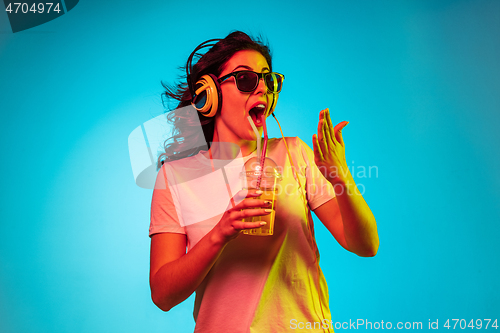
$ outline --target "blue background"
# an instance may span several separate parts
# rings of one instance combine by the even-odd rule
[[[360,258],[342,249],[320,223],[316,223],[322,268],[329,284],[333,321],[364,319],[380,322],[419,321],[427,328],[428,320],[464,319],[499,318],[499,197],[500,53],[500,1],[367,1],[323,2],[273,1],[266,3],[146,1],[82,1],[69,13],[45,24],[13,35],[5,12],[0,14],[1,201],[0,209],[0,332],[193,332],[193,297],[164,314],[151,303],[148,282],[149,254],[149,211],[152,191],[135,186],[128,153],[127,137],[134,128],[162,113],[160,81],[173,82],[192,49],[207,38],[222,38],[235,28],[255,35],[261,33],[270,41],[274,54],[274,69],[287,75],[276,111],[286,136],[298,136],[311,145],[320,110],[329,106],[334,122],[351,121],[344,131],[348,164],[354,168],[377,166],[378,176],[356,178],[365,187],[365,197],[377,219],[381,244],[376,258]],[[271,135],[279,136],[276,124],[269,120]]]

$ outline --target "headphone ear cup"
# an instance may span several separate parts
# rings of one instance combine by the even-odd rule
[[[201,113],[206,117],[213,117],[218,112],[219,112],[222,106],[222,96],[219,83],[218,82],[217,77],[211,74],[207,74],[202,76],[195,84],[195,96],[192,102],[193,107]]]

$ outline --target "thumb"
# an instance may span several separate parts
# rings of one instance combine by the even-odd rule
[[[350,122],[347,121],[343,121],[341,122],[335,126],[334,131],[337,142],[339,142],[343,147],[344,145],[342,134],[342,131],[345,126]]]

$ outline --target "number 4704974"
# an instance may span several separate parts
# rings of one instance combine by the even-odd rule
[[[450,324],[450,319],[448,319],[443,326],[449,329],[465,329],[469,327],[473,329],[486,329],[491,328],[498,329],[497,319],[496,319],[491,323],[492,319],[478,319],[474,321],[472,318],[469,323],[464,319],[451,319],[452,322]]]
[[[26,14],[30,12],[39,14],[46,13],[50,13],[51,9],[54,12],[60,13],[61,9],[60,10],[60,5],[58,2],[54,7],[54,3],[34,3],[30,6],[26,3],[9,3],[6,8],[6,11],[10,13],[14,12],[15,13],[22,13]]]

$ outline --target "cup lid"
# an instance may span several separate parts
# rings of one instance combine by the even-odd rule
[[[282,176],[276,163],[274,160],[268,157],[265,158],[262,166],[261,161],[259,157],[253,157],[247,161],[244,166],[245,170],[241,175],[249,176],[253,175],[258,176],[262,176],[268,178],[276,178],[281,180]]]
[[[279,171],[275,169],[274,171],[270,172],[271,171],[262,172],[262,170],[257,170],[245,171],[240,174],[242,176],[240,177],[249,176],[262,176],[268,178],[276,178],[280,180],[282,180],[282,176],[280,172]]]

